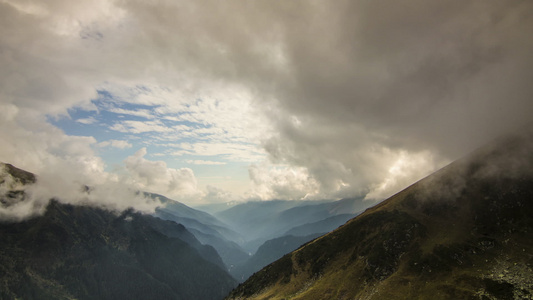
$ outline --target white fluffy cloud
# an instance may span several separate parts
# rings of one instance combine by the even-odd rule
[[[444,163],[436,161],[434,156],[429,151],[425,151],[418,153],[409,153],[405,151],[400,151],[396,153],[390,153],[390,155],[395,162],[394,162],[382,178],[381,182],[370,186],[370,192],[366,195],[366,199],[375,200],[385,199],[404,189],[416,181],[419,180],[428,175]]]
[[[108,111],[113,113],[127,115],[141,117],[148,119],[152,119],[156,117],[148,110],[144,109],[131,110],[119,108],[114,107],[114,108],[109,109]]]
[[[200,156],[221,156],[228,160],[246,162],[252,162],[260,160],[264,157],[264,153],[261,149],[254,145],[247,144],[229,143],[205,142],[199,142],[195,143],[182,143],[174,146],[179,149],[171,153],[175,156],[181,156],[185,154],[192,154]]]
[[[241,200],[239,196],[220,188],[214,186],[208,185],[206,187],[207,194],[203,197],[203,201],[207,203],[220,203],[229,202],[237,200]]]
[[[265,164],[259,165],[253,164],[248,169],[250,177],[252,181],[252,187],[247,196],[252,199],[266,200],[275,199],[297,200],[318,198],[320,190],[320,186],[318,182],[309,175],[308,171],[304,168],[296,168],[284,166],[273,166],[269,164]]]
[[[76,122],[83,124],[87,124],[86,125],[97,123],[97,120],[93,117],[90,117],[86,118],[81,118],[76,120]]]
[[[124,84],[114,83],[107,83],[99,86],[100,89],[111,94],[114,99],[107,99],[109,107],[100,107],[100,109],[119,114],[146,118],[148,120],[125,120],[117,122],[111,129],[123,132],[139,133],[148,132],[157,132],[160,139],[170,141],[175,140],[178,135],[213,142],[236,143],[255,143],[271,130],[271,125],[267,123],[266,117],[261,110],[261,107],[254,104],[254,96],[248,87],[229,82],[222,83],[202,78],[197,78],[197,85],[209,87],[204,90],[197,86],[189,87],[189,79],[185,82],[175,82],[167,86],[146,83],[141,86],[133,83]],[[112,105],[123,105],[125,104],[148,106],[152,109],[138,109],[134,110],[115,107]]]
[[[109,140],[98,143],[99,148],[100,147],[112,147],[120,149],[125,149],[133,147],[131,146],[133,145],[127,142],[128,141],[120,140]]]
[[[184,198],[189,200],[201,197],[203,193],[198,188],[195,176],[192,170],[188,168],[175,169],[173,168],[168,168],[164,161],[151,161],[144,158],[147,153],[146,148],[142,148],[133,155],[127,158],[124,163],[126,172],[125,180],[141,190],[151,192],[163,194],[173,198],[180,199]]]
[[[0,209],[0,218],[4,220],[20,220],[41,213],[50,199],[56,199],[65,203],[95,205],[113,210],[121,210],[132,207],[140,211],[152,211],[160,204],[137,194],[134,187],[118,180],[117,176],[105,171],[105,165],[102,159],[97,156],[92,147],[96,142],[94,138],[88,137],[69,136],[32,114],[27,115],[20,113],[25,111],[20,109],[19,113],[11,114],[11,118],[1,121],[0,139],[7,141],[0,148],[0,161],[10,163],[18,167],[37,174],[37,183],[26,188],[27,200]],[[86,193],[86,187],[90,187],[90,193]]]
[[[190,164],[201,165],[224,165],[228,163],[215,161],[201,160],[187,160],[186,162]]]
[[[128,121],[123,121],[112,126],[110,129],[122,132],[129,133],[136,133],[157,132],[163,133],[166,132],[171,132],[172,128],[166,126],[160,121],[140,121],[126,120]]]

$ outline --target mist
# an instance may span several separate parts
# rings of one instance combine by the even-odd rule
[[[36,176],[35,182],[26,182],[8,172],[6,164],[0,164],[0,198],[3,202],[0,206],[0,221],[20,221],[44,214],[51,199],[66,204],[89,206],[101,208],[118,213],[130,208],[143,213],[153,213],[157,207],[163,206],[159,199],[151,197],[129,185],[111,180],[93,185],[86,185],[79,182],[80,177],[72,177],[73,174],[65,171],[45,173],[40,176]]]
[[[464,191],[468,189],[470,185],[475,185],[479,182],[517,182],[528,180],[533,177],[533,127],[529,126],[512,133],[502,136],[466,155],[452,164],[441,169],[432,176],[417,183],[421,187],[416,197],[417,201],[426,202],[445,203],[450,204],[465,196]]]

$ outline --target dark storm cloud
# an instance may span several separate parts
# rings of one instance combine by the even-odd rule
[[[531,32],[533,3],[525,1],[460,1],[443,2],[435,1],[352,1],[332,4],[324,3],[304,15],[294,12],[295,18],[283,19],[283,46],[290,80],[275,91],[281,113],[274,114],[280,134],[266,143],[267,149],[275,157],[297,165],[306,166],[317,179],[327,186],[338,179],[360,189],[384,178],[394,162],[390,157],[403,150],[419,158],[421,151],[430,150],[432,155],[426,157],[426,171],[436,167],[441,159],[447,160],[456,158],[498,135],[517,128],[528,122],[533,111],[533,90],[531,84],[533,65]],[[298,126],[288,120],[294,116],[301,121]]]
[[[407,2],[359,1],[337,6],[335,10],[317,13],[321,17],[303,21],[295,27],[287,25],[285,43],[290,63],[291,77],[294,83],[280,94],[280,104],[290,113],[316,118],[317,124],[325,123],[342,127],[359,124],[369,131],[384,133],[390,140],[390,145],[411,148],[423,145],[434,146],[447,155],[459,155],[487,136],[493,136],[524,122],[532,111],[532,90],[528,82],[531,78],[531,17],[532,5],[528,2],[495,2],[477,1],[459,2],[411,1]],[[314,25],[307,25],[311,20],[315,21]]]

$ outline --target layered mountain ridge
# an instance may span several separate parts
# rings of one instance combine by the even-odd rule
[[[345,222],[333,219],[326,221],[329,218],[345,214],[356,215],[374,203],[372,201],[363,201],[364,196],[355,198],[348,198],[335,201],[289,201],[277,200],[258,202],[249,202],[236,205],[226,210],[217,213],[214,215],[235,230],[239,230],[246,239],[241,247],[253,254],[262,244],[268,240],[286,235],[308,235],[318,233],[324,233],[336,228]],[[302,226],[307,227],[298,232],[297,228]],[[296,232],[289,232],[294,229]]]

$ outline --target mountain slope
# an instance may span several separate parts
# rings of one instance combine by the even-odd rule
[[[257,252],[244,263],[230,270],[230,272],[236,279],[241,280],[247,279],[249,277],[255,272],[259,271],[263,267],[271,263],[280,258],[284,255],[298,248],[303,244],[312,240],[324,234],[325,233],[316,233],[305,236],[294,236],[290,235],[284,236],[267,241],[258,248]]]
[[[237,265],[242,263],[250,258],[249,254],[245,252],[239,245],[231,241],[225,240],[213,235],[203,233],[203,232],[193,229],[188,229],[202,244],[207,245],[214,247],[226,265],[226,269],[230,269]]]
[[[214,299],[220,298],[231,289],[235,281],[218,265],[205,259],[207,253],[201,254],[192,246],[180,239],[166,236],[153,227],[157,219],[130,212],[126,212],[119,216],[100,209],[87,207],[66,205],[53,201],[48,206],[45,215],[17,223],[0,223],[0,235],[2,242],[0,246],[0,299],[22,298],[27,299]],[[180,231],[184,229],[176,224],[166,224],[162,227],[177,226],[172,231]],[[221,261],[217,255],[212,261]]]
[[[0,208],[6,208],[16,202],[22,201],[25,195],[24,186],[28,184],[33,184],[36,180],[36,176],[33,174],[24,170],[17,168],[10,164],[0,163]],[[0,210],[0,217],[3,217],[2,213]]]
[[[344,224],[349,220],[356,216],[355,214],[339,214],[341,215],[336,215],[317,222],[308,223],[303,225],[297,226],[288,231],[283,235],[304,236],[321,232],[326,233],[324,232],[329,232],[335,229]]]
[[[496,142],[422,180],[357,217],[338,229],[305,245],[256,273],[232,292],[227,299],[481,299],[531,299],[533,295],[533,194],[533,135],[529,132]]]
[[[155,216],[162,219],[172,221],[183,225],[203,244],[213,246],[221,257],[227,269],[249,258],[248,254],[234,241],[242,242],[243,240],[239,234],[233,231],[220,221],[214,217],[204,212],[198,211],[178,202],[159,195],[156,196],[163,202],[164,206],[156,209]]]
[[[147,215],[142,215],[143,220],[148,226],[170,238],[178,238],[186,243],[194,249],[207,261],[211,262],[216,265],[225,270],[226,266],[214,247],[202,244],[186,227],[181,224],[178,224],[172,221],[164,220]]]
[[[93,207],[66,205],[51,199],[43,215],[17,222],[3,214],[0,223],[0,299],[221,299],[236,283],[227,272],[221,259],[213,247],[202,245],[184,226],[147,215],[126,211],[120,214]],[[10,205],[25,200],[24,185],[35,183],[35,175],[3,163],[0,171],[0,204],[4,214],[9,212]]]
[[[209,234],[217,235],[231,241],[238,242],[242,240],[242,237],[237,233],[229,229],[228,226],[213,216],[205,212],[194,209],[186,205],[168,198],[161,195],[150,193],[145,193],[154,198],[158,198],[164,206],[157,208],[156,212],[156,216],[160,217],[160,218],[172,220],[183,225],[188,228],[193,228]]]

